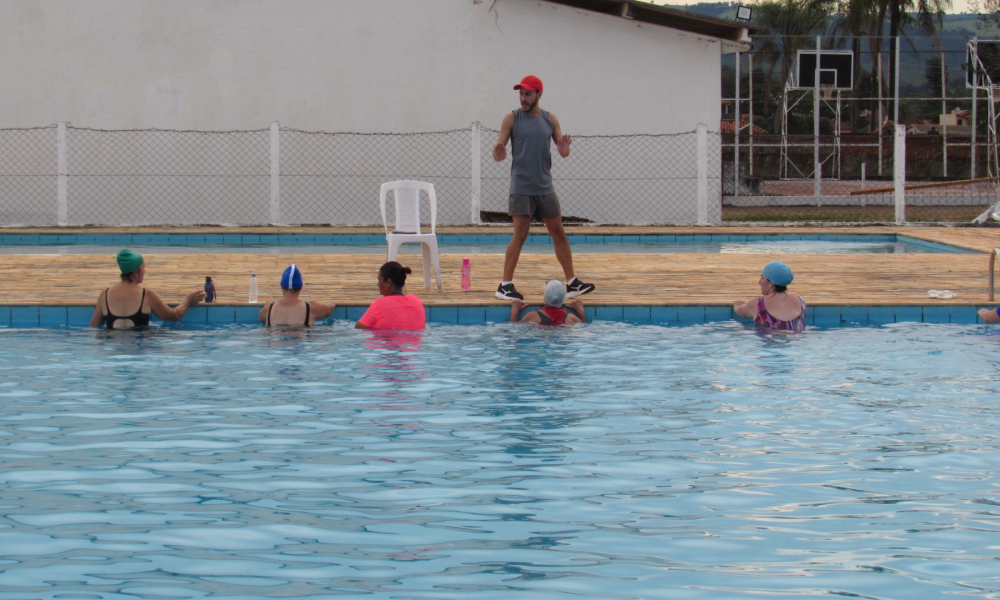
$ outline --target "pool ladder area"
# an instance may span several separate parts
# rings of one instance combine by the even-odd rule
[[[989,301],[994,301],[994,284],[995,280],[994,273],[997,260],[1000,259],[1000,248],[994,248],[994,249],[990,256],[989,273]]]

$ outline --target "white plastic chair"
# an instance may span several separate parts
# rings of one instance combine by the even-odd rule
[[[437,243],[435,231],[436,221],[436,197],[433,184],[416,181],[405,180],[385,183],[380,186],[380,207],[387,240],[387,261],[396,261],[400,245],[404,243],[421,243],[422,247],[425,288],[430,288],[431,272],[432,264],[436,278],[438,291],[442,291],[442,285]],[[420,190],[427,192],[430,208],[430,233],[422,233],[420,214]],[[386,216],[386,198],[389,191],[393,191],[395,202],[395,229],[391,233],[388,229],[388,222]]]

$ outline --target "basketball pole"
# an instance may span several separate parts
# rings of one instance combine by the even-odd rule
[[[816,36],[816,55],[814,75],[814,196],[818,206],[820,202],[821,190],[820,136],[820,71],[821,49],[821,36]]]

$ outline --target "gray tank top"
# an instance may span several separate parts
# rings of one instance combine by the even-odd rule
[[[551,194],[555,192],[552,182],[550,145],[554,129],[547,111],[542,110],[539,116],[533,117],[524,113],[522,109],[513,110],[514,120],[511,136],[512,157],[510,195],[540,195]]]

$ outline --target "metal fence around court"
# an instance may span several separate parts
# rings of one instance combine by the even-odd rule
[[[497,163],[491,154],[499,132],[473,124],[470,128],[441,132],[401,134],[372,134],[309,132],[273,125],[266,129],[242,131],[101,130],[60,124],[49,127],[0,130],[0,225],[89,225],[286,224],[381,225],[378,197],[381,183],[411,178],[434,183],[438,202],[438,224],[453,225],[506,221],[510,159]],[[553,175],[565,216],[570,222],[604,224],[708,223],[721,221],[721,138],[702,125],[697,131],[672,135],[575,136],[569,159],[553,158]]]
[[[907,37],[893,53],[888,37],[811,36],[789,37],[755,36],[752,50],[723,58],[723,220],[728,221],[818,221],[873,222],[896,221],[894,205],[904,201],[906,220],[964,222],[979,216],[997,202],[996,178],[1000,173],[994,91],[999,83],[971,77],[970,70],[983,69],[976,48],[989,42],[969,36]],[[892,188],[902,179],[907,199],[869,193],[872,188]],[[897,155],[896,125],[905,127],[905,153]]]

